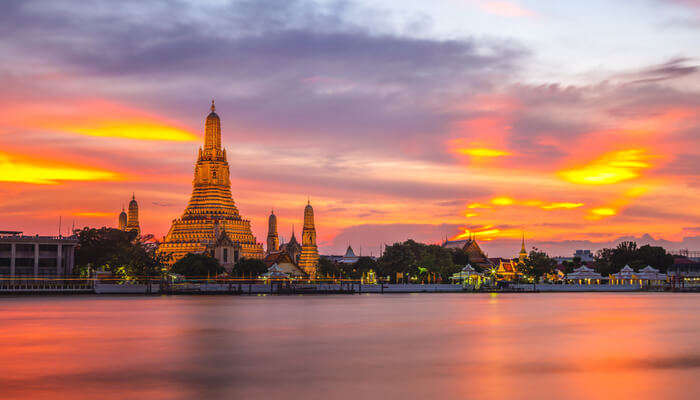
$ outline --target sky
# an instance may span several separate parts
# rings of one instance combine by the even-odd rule
[[[72,226],[116,226],[118,214],[134,193],[139,203],[142,232],[162,237],[183,210],[191,192],[193,167],[211,100],[215,98],[230,165],[234,200],[261,243],[265,241],[269,211],[274,208],[283,241],[301,227],[307,198],[314,207],[320,253],[340,255],[349,244],[364,255],[377,255],[382,245],[411,238],[429,244],[474,235],[489,256],[514,257],[524,234],[528,248],[537,247],[555,255],[570,255],[574,249],[597,249],[628,240],[700,251],[700,0],[585,1],[406,0],[340,1],[272,0],[238,1],[64,1],[4,0],[0,8],[0,230],[20,230],[28,234],[57,234],[61,218],[64,234]]]

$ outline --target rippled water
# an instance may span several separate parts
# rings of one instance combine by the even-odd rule
[[[700,294],[616,293],[558,294],[442,294],[248,297],[244,296],[102,297],[46,297],[0,298],[0,399],[216,399],[379,399],[445,398],[468,399],[629,399],[700,399]]]

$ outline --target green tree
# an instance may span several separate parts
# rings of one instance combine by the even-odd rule
[[[407,274],[411,276],[420,276],[424,279],[430,276],[437,276],[442,279],[446,279],[460,268],[454,264],[455,253],[438,245],[428,245],[416,242],[412,240],[408,240],[402,243],[396,243],[391,246],[387,246],[384,252],[377,262],[377,270],[379,276],[389,276],[391,281],[395,282],[396,273],[400,273]]]
[[[173,264],[169,271],[189,277],[197,278],[210,277],[214,277],[224,272],[225,270],[220,264],[218,260],[206,254],[194,254],[190,253]]]
[[[553,273],[556,266],[556,261],[548,256],[545,252],[541,252],[536,249],[533,249],[525,260],[524,260],[522,273],[533,280],[533,289],[542,276],[549,273]]]
[[[596,254],[596,268],[602,275],[606,276],[616,272],[626,265],[630,265],[632,268],[637,269],[650,265],[664,272],[673,264],[673,256],[666,252],[664,248],[657,246],[644,245],[638,248],[635,242],[620,242],[616,248],[606,248],[599,250]]]
[[[469,257],[467,253],[461,248],[454,248],[449,250],[452,254],[452,258],[453,264],[457,265],[461,267],[465,267],[469,262]]]
[[[338,277],[343,275],[340,269],[337,264],[330,259],[331,258],[321,256],[319,259],[317,270],[318,275],[324,277]]]
[[[264,261],[259,259],[251,258],[240,258],[236,263],[233,269],[235,274],[241,276],[257,277],[265,273],[268,269]]]
[[[361,278],[363,274],[367,273],[370,270],[376,270],[378,265],[377,261],[371,257],[363,256],[358,259],[358,261],[352,264],[353,272],[353,278],[357,279]]]
[[[112,269],[121,267],[129,262],[130,256],[136,243],[136,231],[131,231],[127,232],[117,229],[102,227],[104,228],[90,228],[86,227],[76,232],[78,243],[75,252],[75,275],[81,275],[88,269],[104,269],[108,271],[112,271]]]
[[[76,248],[76,267],[74,271],[76,275],[85,276],[90,269],[98,269],[112,272],[116,278],[126,282],[150,282],[154,279],[158,279],[169,257],[169,256],[157,252],[158,243],[154,241],[152,235],[137,236],[133,231],[127,232],[111,228],[86,228],[76,231],[78,239],[78,244]]]

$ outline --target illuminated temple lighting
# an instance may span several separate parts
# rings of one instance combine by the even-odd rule
[[[652,167],[646,160],[650,157],[646,155],[644,150],[638,149],[631,150],[617,151],[605,154],[600,158],[582,167],[561,171],[558,173],[562,178],[573,183],[592,185],[601,185],[612,184],[639,177],[641,170]]]
[[[113,172],[82,167],[74,166],[46,165],[30,160],[15,158],[5,153],[0,153],[0,181],[11,182],[37,184],[57,184],[63,181],[85,181],[118,180],[120,175]]]

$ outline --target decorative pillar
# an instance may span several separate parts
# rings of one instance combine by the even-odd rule
[[[56,275],[59,276],[64,275],[61,273],[62,263],[62,246],[59,242],[57,249],[57,258]]]
[[[39,262],[39,243],[35,243],[34,262],[34,277],[37,277],[39,273],[38,274]]]
[[[16,245],[15,243],[11,243],[11,248],[10,267],[10,276],[14,278],[15,272],[16,252]]]

